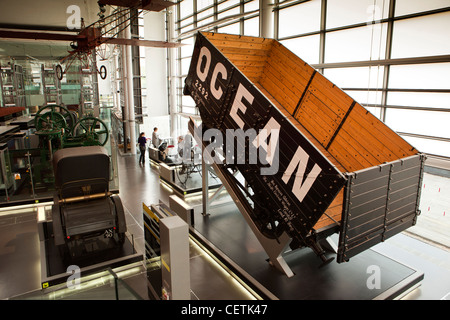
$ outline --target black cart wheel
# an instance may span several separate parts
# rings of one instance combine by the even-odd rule
[[[62,80],[63,76],[63,71],[62,66],[58,64],[59,65],[56,65],[55,69],[56,75],[58,79],[58,80]]]
[[[107,70],[105,66],[103,65],[100,67],[99,74],[102,80],[106,79],[107,75]]]
[[[117,232],[119,240],[119,243],[122,244],[125,242],[125,233],[127,230],[124,208],[121,200],[119,196],[117,195],[112,195],[111,198],[114,204],[116,212],[116,222]]]

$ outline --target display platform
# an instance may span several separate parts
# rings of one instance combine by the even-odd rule
[[[40,236],[41,272],[41,286],[43,289],[61,283],[66,282],[71,273],[67,273],[67,267],[74,265],[80,268],[80,276],[84,276],[90,274],[103,270],[109,267],[114,268],[140,261],[144,258],[141,253],[137,253],[133,245],[127,236],[123,245],[117,245],[114,239],[109,239],[109,241],[103,243],[95,242],[89,243],[83,246],[83,252],[78,251],[75,257],[69,257],[59,248],[55,246],[54,241],[51,235],[53,234],[52,223],[42,222],[38,224]]]
[[[159,167],[160,173],[160,179],[166,183],[170,187],[181,197],[201,192],[203,180],[202,173],[202,167],[201,163],[184,170],[181,164],[176,165],[172,164],[160,163]],[[209,182],[209,189],[211,190],[219,188],[222,184],[219,178],[216,177],[213,173],[209,172],[208,178]]]
[[[388,257],[373,250],[367,250],[352,258],[347,262],[339,264],[335,260],[320,268],[321,261],[311,249],[307,248],[292,251],[283,256],[295,275],[289,278],[273,267],[266,261],[267,255],[259,243],[235,205],[232,203],[226,207],[212,208],[207,216],[196,217],[195,226],[191,227],[191,234],[210,249],[264,299],[299,300],[354,300],[395,299],[406,293],[419,284],[424,277],[422,272],[404,264],[392,257]],[[337,255],[328,253],[329,258]]]

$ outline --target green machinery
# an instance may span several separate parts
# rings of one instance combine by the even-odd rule
[[[53,156],[53,153],[60,149],[66,148],[88,146],[103,146],[107,143],[109,136],[109,132],[107,127],[104,122],[97,118],[89,116],[78,119],[76,112],[68,110],[66,107],[54,104],[51,104],[39,109],[35,116],[35,133],[39,138],[40,160],[42,173],[48,171],[47,165]],[[44,182],[53,184],[53,174],[44,174],[40,178]]]
[[[75,112],[69,110],[65,107],[54,104],[42,108],[35,114],[35,123],[36,133],[40,138],[41,142],[41,147],[46,148],[47,146],[51,154],[54,149],[60,149],[69,147],[92,146],[103,146],[108,142],[109,134],[108,129],[104,122],[97,118],[93,117],[84,117],[78,120]]]
[[[109,129],[101,119],[89,116],[78,119],[77,113],[59,105],[51,104],[40,108],[33,118],[26,119],[21,130],[26,130],[27,134],[18,132],[0,146],[0,158],[5,160],[0,162],[9,164],[0,168],[1,180],[12,181],[1,188],[2,183],[0,180],[0,203],[6,201],[27,201],[31,199],[45,198],[54,191],[54,176],[51,164],[54,154],[57,150],[74,147],[95,146],[105,146],[109,138]],[[15,125],[17,132],[22,123]]]

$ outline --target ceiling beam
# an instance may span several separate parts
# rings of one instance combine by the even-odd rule
[[[107,43],[111,44],[124,45],[140,46],[149,47],[174,48],[182,46],[184,46],[184,44],[180,43],[161,41],[149,40],[131,39],[115,38],[110,38],[102,37],[101,41]]]
[[[11,39],[23,39],[44,40],[48,40],[71,41],[76,41],[86,39],[86,36],[80,35],[72,35],[60,33],[48,33],[42,32],[38,33],[34,32],[18,31],[4,30],[0,30],[0,38]]]
[[[0,23],[0,29],[6,29],[25,30],[29,30],[27,31],[34,30],[40,31],[61,32],[72,32],[77,33],[81,31],[81,29],[69,29],[66,27],[59,26],[37,25],[11,24],[13,23]]]

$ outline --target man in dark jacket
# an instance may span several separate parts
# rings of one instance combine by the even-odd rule
[[[147,137],[146,139],[145,134],[146,133],[142,132],[139,137],[138,140],[139,147],[140,153],[139,164],[144,164],[145,162],[145,156]]]

